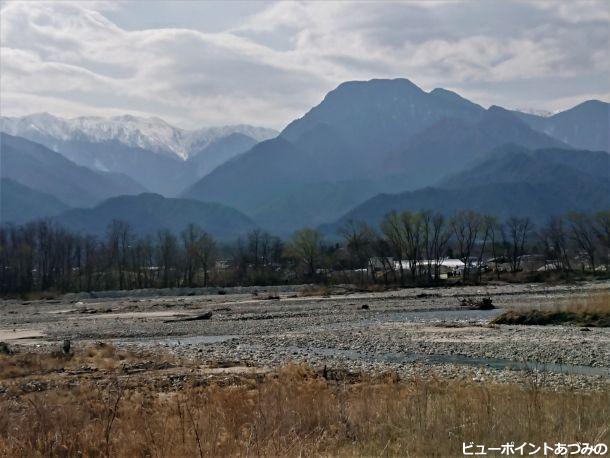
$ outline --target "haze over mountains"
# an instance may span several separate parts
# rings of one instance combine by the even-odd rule
[[[80,117],[72,119],[66,119],[54,116],[48,113],[41,113],[20,117],[0,117],[0,130],[13,135],[21,136],[46,145],[54,145],[52,149],[61,148],[62,142],[79,141],[93,143],[102,143],[108,141],[116,141],[127,146],[144,149],[171,157],[176,156],[185,160],[191,156],[198,154],[208,146],[216,141],[234,133],[239,133],[250,137],[258,142],[276,136],[277,132],[271,129],[246,125],[208,127],[195,130],[180,129],[158,118],[146,118],[127,115],[108,118],[98,117]]]
[[[137,194],[146,190],[128,176],[109,172],[95,171],[86,167],[77,165],[60,154],[53,151],[38,143],[32,142],[23,138],[0,133],[0,141],[2,151],[0,173],[1,177],[11,179],[34,190],[51,195],[70,206],[90,206],[110,197],[123,194]]]
[[[302,227],[324,225],[329,231],[350,218],[375,223],[390,210],[431,208],[450,213],[463,207],[503,216],[520,213],[539,220],[570,209],[587,211],[610,207],[608,187],[609,103],[589,100],[571,109],[547,117],[513,111],[494,106],[486,109],[444,88],[426,92],[405,79],[342,83],[300,119],[294,120],[277,136],[274,131],[246,126],[184,131],[159,120],[132,117],[60,119],[47,114],[0,119],[0,130],[42,143],[48,148],[12,136],[2,135],[2,167],[3,185],[14,194],[20,185],[31,189],[24,196],[41,193],[69,207],[97,207],[88,211],[73,210],[56,217],[61,221],[90,232],[113,216],[137,215],[145,222],[137,227],[146,233],[164,226],[175,230],[186,221],[183,214],[218,230],[224,223],[232,237],[245,232],[235,228],[259,226],[282,236]],[[45,197],[43,208],[25,213],[56,216],[60,206]],[[146,190],[181,199],[166,199],[148,194],[137,198],[102,199],[122,194],[137,194]],[[207,203],[217,203],[223,207],[209,207]],[[196,207],[194,200],[206,203]]]
[[[46,113],[40,113],[17,118],[0,117],[0,131],[25,138],[44,145],[76,163],[96,170],[122,173],[130,176],[147,189],[169,195],[175,195],[188,184],[203,176],[219,163],[245,151],[258,142],[276,136],[277,132],[271,129],[246,125],[211,127],[194,130],[186,130],[175,127],[158,118],[144,118],[127,115],[109,118],[95,117],[84,117],[65,119]],[[209,165],[201,165],[201,158],[210,156]]]
[[[610,203],[610,155],[603,151],[560,149],[545,149],[531,150],[515,144],[508,144],[494,150],[485,158],[468,169],[445,178],[437,186],[395,194],[380,194],[355,207],[336,222],[323,228],[331,235],[349,221],[365,221],[373,225],[379,224],[385,215],[391,211],[418,210],[433,209],[447,215],[466,208],[485,214],[495,215],[501,220],[514,216],[527,217],[542,225],[550,215],[562,215],[572,211],[595,212],[609,209]]]

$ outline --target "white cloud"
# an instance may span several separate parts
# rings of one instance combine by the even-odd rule
[[[110,19],[109,9],[129,15],[129,3],[103,2],[9,2],[2,5],[0,36],[0,109],[5,116],[45,111],[66,115],[129,113],[162,117],[186,127],[215,124],[249,123],[281,127],[321,100],[325,93],[344,80],[405,76],[426,89],[442,86],[477,96],[477,103],[525,106],[535,101],[538,108],[557,109],[557,105],[593,94],[609,94],[610,53],[607,46],[610,4],[603,2],[579,2],[579,9],[566,2],[334,2],[278,2],[244,19],[241,25],[212,33],[183,27],[123,28]],[[540,97],[531,97],[541,87]],[[156,22],[164,24],[161,15]]]

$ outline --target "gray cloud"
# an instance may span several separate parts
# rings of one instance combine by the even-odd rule
[[[3,115],[17,115],[47,110],[65,116],[131,114],[162,117],[185,127],[231,123],[261,124],[279,128],[321,100],[325,93],[346,80],[405,76],[427,90],[440,86],[455,90],[483,105],[495,104],[557,110],[589,98],[610,99],[609,2],[470,1],[466,2],[268,2],[244,3],[241,9],[234,3],[182,3],[148,2],[145,12],[139,2],[116,3],[94,2],[14,2],[2,3],[0,47],[0,108]]]

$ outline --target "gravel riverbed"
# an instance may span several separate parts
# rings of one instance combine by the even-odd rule
[[[490,325],[490,320],[507,308],[578,304],[597,294],[610,297],[610,282],[589,282],[569,285],[509,284],[480,287],[416,288],[377,293],[359,292],[349,288],[336,288],[331,296],[310,296],[303,287],[260,288],[220,291],[184,290],[159,294],[153,291],[67,295],[60,299],[25,302],[11,299],[0,302],[0,340],[16,347],[43,349],[69,338],[77,346],[101,340],[123,347],[176,353],[205,363],[242,364],[254,367],[274,367],[291,361],[358,371],[395,371],[406,376],[467,377],[480,381],[514,381],[583,389],[606,389],[610,387],[610,329],[567,326],[522,326]],[[465,310],[459,306],[460,299],[491,297],[496,310]]]

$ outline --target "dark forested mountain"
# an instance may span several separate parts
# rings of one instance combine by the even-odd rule
[[[1,133],[0,137],[1,161],[0,173],[3,178],[10,178],[34,190],[49,194],[71,206],[88,206],[99,202],[109,197],[124,194],[137,194],[143,192],[144,188],[129,177],[123,175],[105,172],[98,172],[82,166],[78,166],[63,156],[41,145],[22,138]]]
[[[8,223],[21,224],[36,219],[45,218],[57,215],[69,209],[67,205],[51,195],[38,191],[32,189],[8,178],[0,178],[0,224]]]
[[[222,205],[186,199],[166,198],[156,194],[145,193],[135,196],[120,196],[109,199],[90,209],[76,209],[65,212],[55,218],[57,222],[76,231],[88,234],[104,235],[108,225],[114,220],[126,221],[136,233],[143,235],[155,235],[159,230],[166,229],[178,234],[190,223],[195,223],[219,240],[231,240],[257,227],[250,218],[232,208]]]
[[[609,143],[610,139],[610,104],[596,100],[589,100],[567,110],[548,117],[537,116],[529,114],[514,112],[533,128],[545,133],[577,148],[610,151]]]
[[[469,169],[444,179],[438,187],[395,194],[380,194],[354,208],[334,224],[326,227],[329,232],[335,231],[349,220],[364,221],[374,225],[378,224],[387,213],[394,211],[431,209],[450,215],[458,210],[469,209],[503,218],[511,216],[527,216],[538,222],[543,222],[550,216],[573,211],[593,212],[610,208],[610,155],[604,152],[557,149],[546,149],[531,151],[516,145],[507,145],[493,151],[486,159],[479,162]]]

